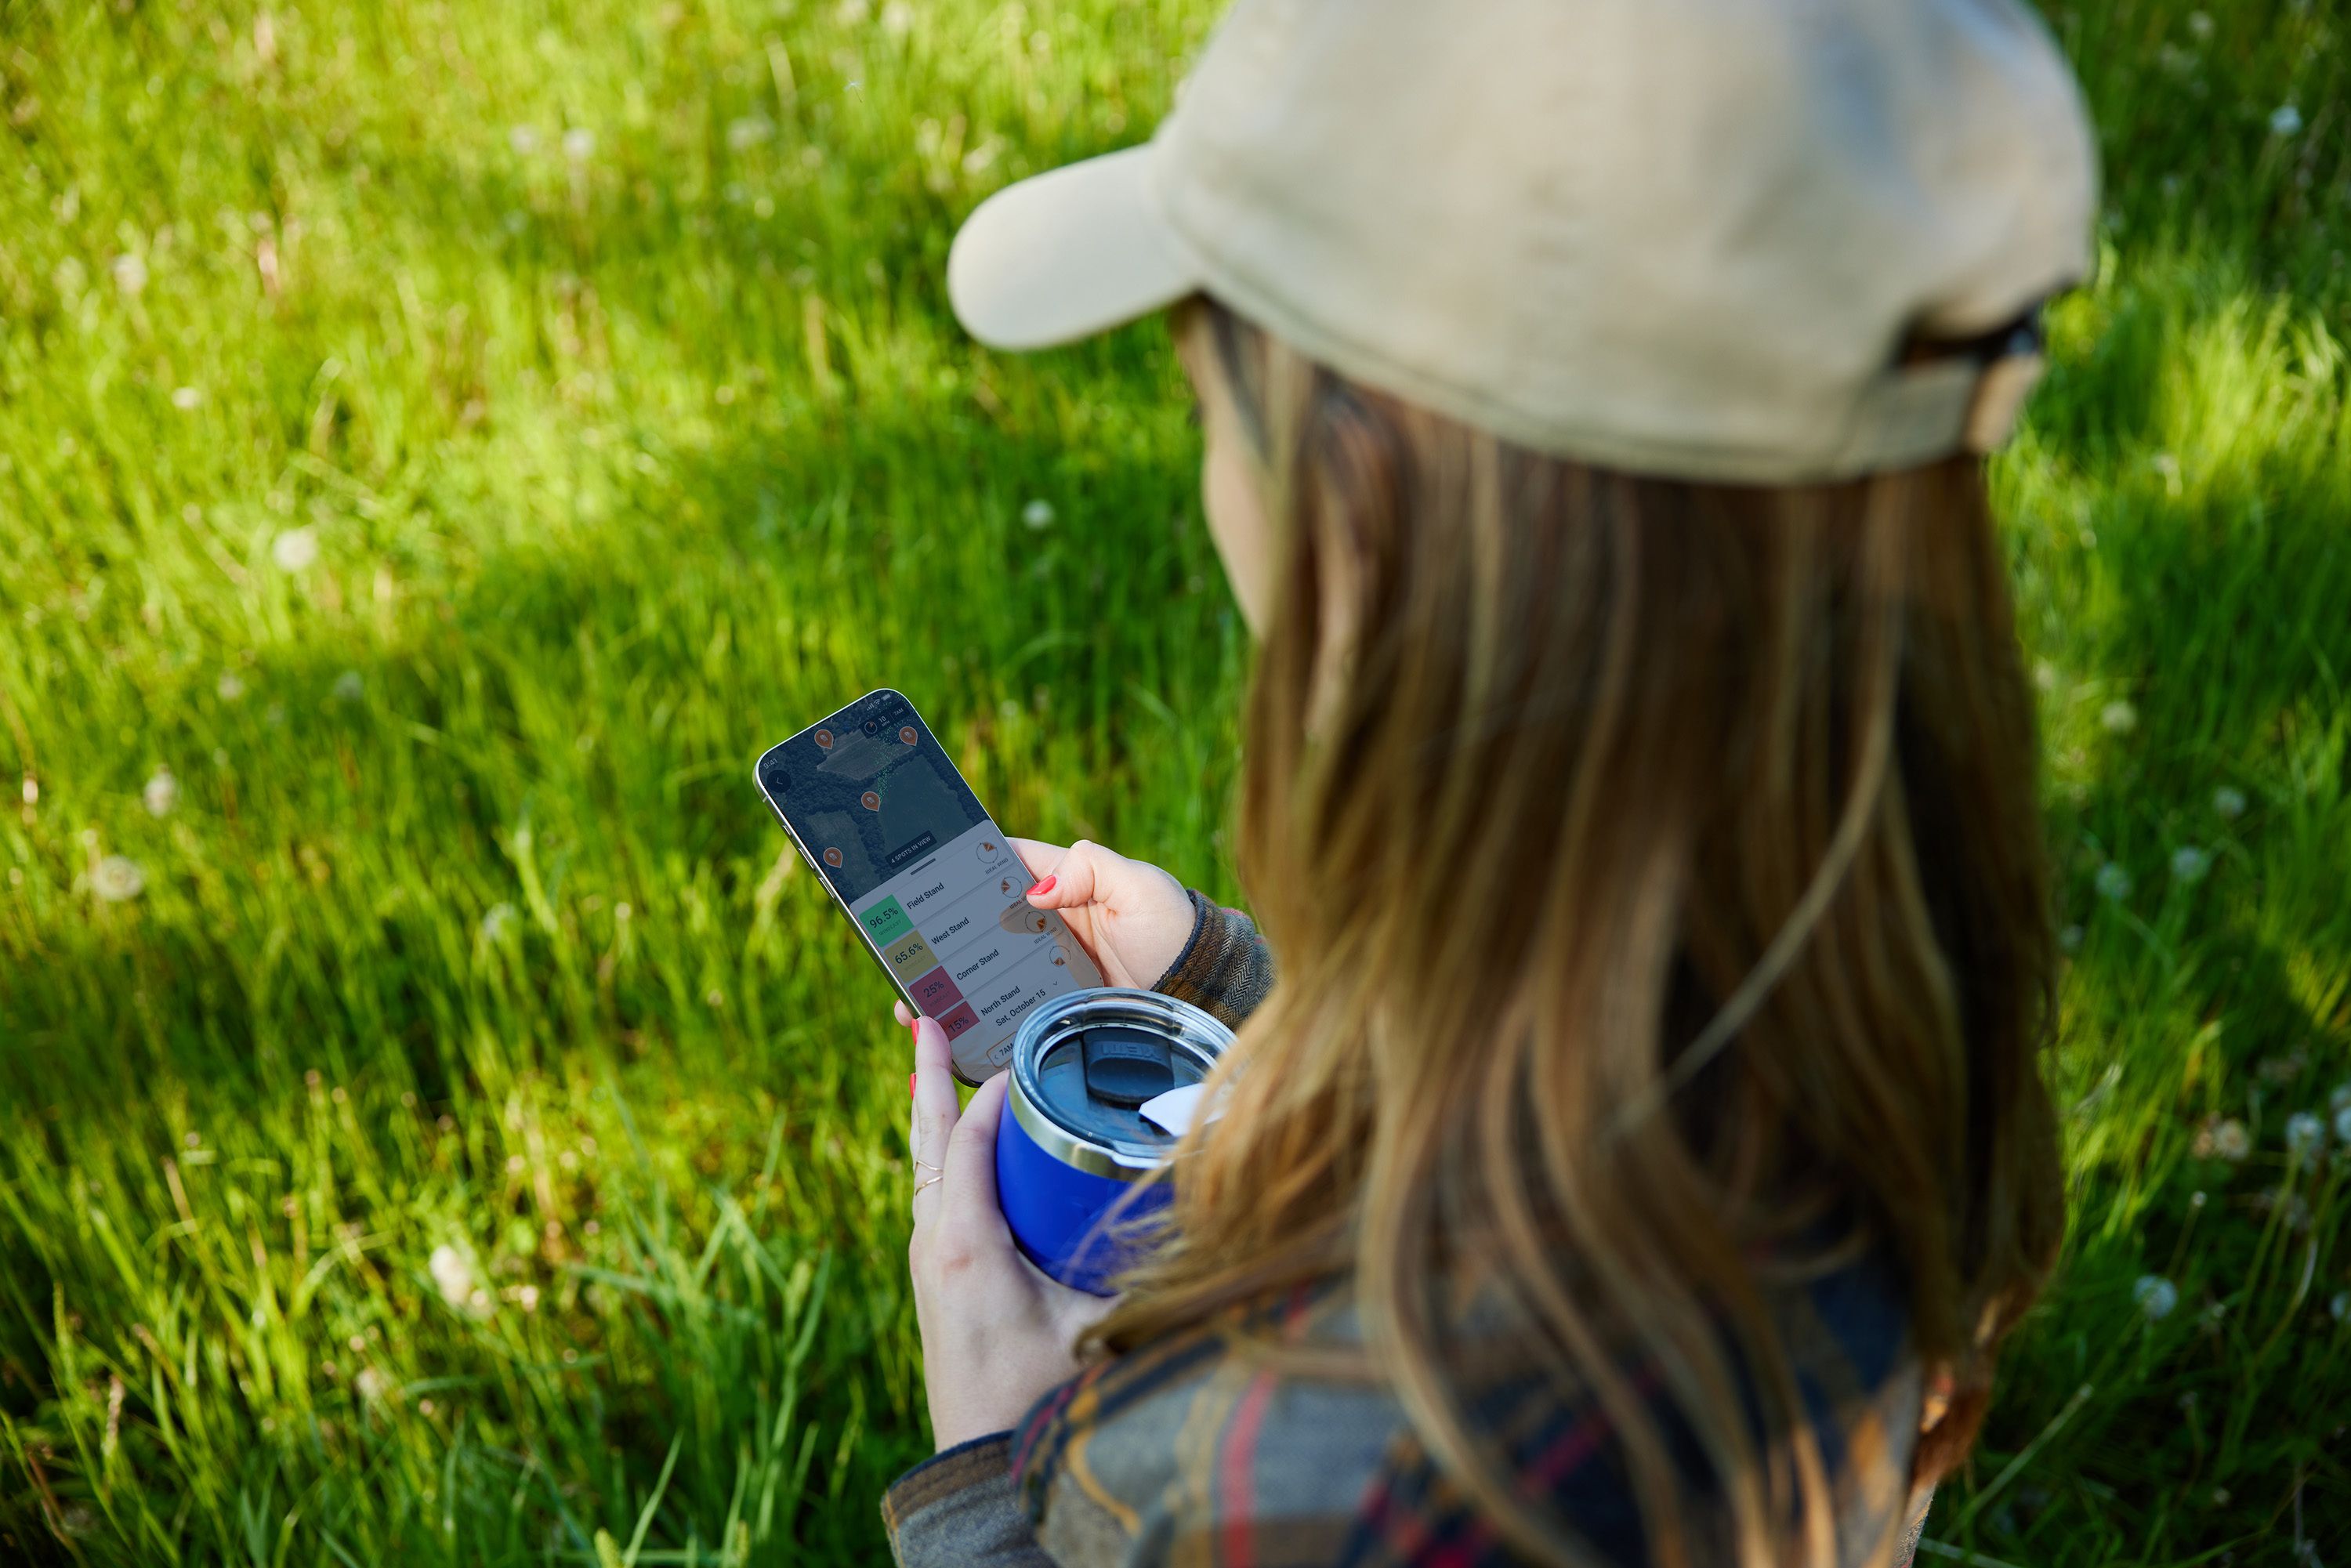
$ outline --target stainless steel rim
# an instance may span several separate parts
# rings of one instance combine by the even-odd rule
[[[1035,1065],[1045,1053],[1044,1047],[1065,1029],[1085,1021],[1145,1022],[1165,1030],[1177,1047],[1193,1054],[1206,1070],[1233,1041],[1230,1030],[1197,1007],[1155,992],[1123,988],[1101,988],[1065,994],[1040,1006],[1024,1021],[1017,1036],[1010,1066],[1009,1109],[1017,1123],[1045,1153],[1082,1172],[1123,1183],[1150,1178],[1165,1164],[1166,1149],[1106,1145],[1065,1128],[1044,1109]]]

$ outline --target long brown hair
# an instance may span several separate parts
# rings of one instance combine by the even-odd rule
[[[1520,1552],[1554,1563],[1587,1561],[1569,1521],[1521,1490],[1467,1413],[1473,1385],[1458,1310],[1468,1291],[1499,1311],[1511,1371],[1596,1403],[1618,1435],[1656,1563],[1690,1561],[1682,1477],[1655,1408],[1666,1400],[1701,1450],[1739,1562],[1824,1561],[1829,1499],[1771,1303],[1785,1282],[1867,1251],[1897,1271],[1916,1354],[1980,1396],[1995,1350],[2053,1264],[2064,1220],[2053,1118],[2037,1068],[2053,966],[2031,706],[1979,466],[1967,458],[1841,483],[1758,488],[1633,476],[1533,453],[1336,376],[1207,300],[1177,317],[1187,364],[1226,383],[1252,430],[1280,567],[1248,713],[1238,862],[1280,974],[1224,1071],[1230,1103],[1185,1159],[1169,1239],[1097,1333],[1119,1349],[1308,1281],[1352,1281],[1375,1364],[1438,1464]],[[1929,1470],[1952,1463],[1971,1436],[1980,1397],[1937,1446]]]

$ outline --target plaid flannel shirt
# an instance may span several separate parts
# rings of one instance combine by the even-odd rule
[[[1241,1310],[1094,1365],[1043,1399],[1016,1429],[950,1448],[900,1478],[882,1503],[893,1551],[902,1568],[1030,1568],[1194,1563],[1267,1568],[1330,1563],[1459,1567],[1513,1561],[1491,1525],[1438,1469],[1384,1381],[1294,1370],[1264,1346],[1353,1351],[1362,1345],[1359,1314],[1342,1282]],[[1923,1509],[1912,1506],[1908,1476],[1921,1400],[1899,1293],[1882,1271],[1865,1265],[1830,1276],[1784,1303],[1780,1314],[1811,1425],[1837,1500],[1839,1564],[1908,1563]],[[1497,1385],[1471,1405],[1472,1421],[1505,1454],[1523,1490],[1560,1511],[1604,1561],[1646,1563],[1644,1528],[1607,1422],[1593,1403],[1562,1399],[1550,1383],[1531,1380]],[[1238,1023],[1270,988],[1271,963],[1250,921],[1195,894],[1196,927],[1185,951],[1157,988]],[[1657,1414],[1671,1448],[1694,1464],[1689,1437],[1661,1403]]]

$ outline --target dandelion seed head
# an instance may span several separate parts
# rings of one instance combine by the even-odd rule
[[[2077,924],[2065,926],[2058,933],[2058,944],[2064,952],[2070,954],[2078,952],[2084,942],[2085,934],[2083,926]]]
[[[159,818],[168,815],[173,809],[179,798],[179,786],[169,768],[160,768],[146,782],[141,792],[143,803],[151,815]]]
[[[2317,1115],[2304,1111],[2290,1116],[2285,1124],[2284,1141],[2289,1153],[2297,1156],[2306,1156],[2323,1147],[2325,1132],[2325,1125]]]
[[[1039,497],[1029,502],[1022,510],[1021,518],[1026,527],[1033,530],[1041,530],[1050,528],[1056,519],[1056,510],[1050,501]]]
[[[526,1312],[536,1312],[539,1301],[539,1292],[537,1287],[526,1284],[518,1291],[518,1302]]]
[[[171,393],[171,402],[175,408],[183,412],[192,412],[202,403],[202,392],[194,386],[180,386]]]
[[[2251,1150],[2250,1135],[2243,1123],[2237,1118],[2228,1118],[2218,1124],[2212,1131],[2211,1151],[2217,1157],[2231,1163],[2240,1163],[2249,1156]]]
[[[362,1368],[354,1379],[354,1389],[366,1400],[373,1402],[384,1397],[388,1382],[378,1369],[371,1366]]]
[[[347,670],[338,677],[331,690],[337,700],[346,704],[357,704],[364,696],[364,680],[357,671]]]
[[[2351,1322],[2351,1291],[2342,1291],[2334,1295],[2329,1302],[2329,1313],[2337,1323]]]
[[[2126,700],[2117,699],[2107,704],[2101,709],[2100,721],[2103,727],[2110,733],[2116,735],[2127,734],[2137,727],[2138,715],[2135,706]]]
[[[2171,872],[2176,880],[2190,883],[2199,881],[2210,872],[2211,862],[2209,852],[2199,847],[2191,845],[2179,847],[2171,857]]]
[[[916,21],[916,14],[914,6],[905,0],[890,0],[882,10],[880,20],[883,33],[893,38],[903,38],[912,32]]]
[[[135,297],[142,291],[149,282],[149,271],[144,260],[135,254],[126,253],[114,257],[110,269],[114,282],[120,292],[128,297]]]
[[[223,702],[235,702],[244,695],[246,688],[241,678],[235,672],[224,672],[219,677],[215,685],[216,695]]]
[[[2298,133],[2304,128],[2304,117],[2296,105],[2289,103],[2279,106],[2270,116],[2268,123],[2273,134],[2281,137],[2290,137]]]
[[[2173,1282],[2160,1276],[2147,1275],[2137,1279],[2133,1291],[2134,1301],[2149,1322],[2157,1322],[2168,1317],[2178,1306],[2179,1293]]]
[[[584,162],[594,155],[596,145],[596,136],[592,131],[584,127],[575,127],[566,131],[562,140],[562,148],[567,158],[575,162]]]
[[[282,570],[298,573],[314,564],[319,555],[316,529],[306,527],[286,530],[278,534],[272,544],[272,559]]]
[[[2099,870],[2095,879],[2095,889],[2099,895],[2109,900],[2118,901],[2127,896],[2133,889],[2133,881],[2128,871],[2117,862],[2109,862]]]
[[[2225,820],[2232,821],[2241,816],[2246,809],[2247,800],[2241,791],[2232,787],[2221,786],[2214,791],[2211,801],[2212,807],[2216,813]]]
[[[771,120],[760,116],[749,116],[734,120],[727,127],[726,141],[730,150],[741,152],[767,141],[772,137],[775,129]]]
[[[2199,40],[2210,39],[2213,31],[2213,21],[2209,14],[2199,10],[2190,13],[2187,19],[2187,26],[2191,35]]]
[[[517,919],[517,911],[512,904],[503,901],[494,904],[485,913],[479,926],[480,939],[486,943],[495,944],[503,938]]]
[[[534,126],[525,123],[513,125],[508,131],[508,143],[512,152],[518,156],[529,156],[538,150],[539,143],[538,132]]]
[[[145,885],[144,873],[138,863],[124,856],[117,854],[104,857],[96,866],[92,878],[93,889],[99,898],[109,903],[121,903],[139,897]]]
[[[451,1245],[442,1244],[434,1249],[428,1260],[428,1270],[444,1301],[451,1306],[462,1306],[475,1291],[475,1282],[472,1266],[464,1254]]]

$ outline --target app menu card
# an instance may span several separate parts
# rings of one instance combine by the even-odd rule
[[[956,1060],[967,1064],[982,1055],[990,1068],[1003,1065],[1020,1019],[1045,998],[1101,981],[1058,915],[1031,908],[1024,897],[1032,879],[995,824],[985,821],[921,859],[852,905],[853,913],[896,978],[924,1014],[936,1019],[956,1046]],[[978,1040],[965,1040],[975,1029],[984,1031]]]

